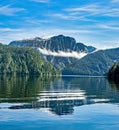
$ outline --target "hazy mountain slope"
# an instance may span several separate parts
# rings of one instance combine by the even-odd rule
[[[119,48],[114,48],[116,49],[100,50],[99,51],[89,54],[76,62],[76,63],[71,65],[67,67],[63,70],[63,74],[69,74],[80,75],[78,74],[85,75],[105,75],[103,74],[107,73],[108,70],[114,63],[115,62],[119,61]]]

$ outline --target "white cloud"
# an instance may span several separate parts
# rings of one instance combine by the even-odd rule
[[[30,0],[30,1],[42,3],[49,3],[49,0]]]
[[[110,39],[106,40],[100,41],[104,43],[101,45],[101,49],[106,49],[115,48],[119,47],[119,39],[114,39],[116,38],[109,40]]]
[[[82,7],[71,8],[63,9],[66,11],[71,12],[75,12],[79,11],[84,12],[94,12],[92,13],[96,12],[95,13],[99,11],[99,5],[97,4],[89,4],[91,5],[80,6]]]
[[[62,20],[73,21],[77,21],[81,22],[79,21],[89,22],[93,22],[93,24],[101,21],[100,19],[96,19],[95,16],[97,17],[97,16],[102,18],[103,16],[105,20],[105,17],[114,17],[118,18],[119,16],[119,8],[111,5],[112,6],[106,6],[102,5],[99,3],[95,3],[93,4],[85,5],[77,7],[72,8],[68,8],[62,9],[62,11],[55,13],[56,12],[47,14],[44,15],[47,16],[55,20]]]
[[[101,16],[114,17],[119,17],[119,8],[118,7],[110,6],[105,6],[98,3],[99,4],[93,4],[81,6],[80,7],[68,8],[67,8],[63,10],[69,13],[69,14],[73,13],[77,15],[74,16],[78,15],[76,16],[85,16],[85,18],[89,16],[97,16],[97,14],[100,18]],[[114,0],[113,1],[114,3]],[[116,0],[115,1],[116,3]]]
[[[57,52],[53,52],[49,50],[38,48],[39,52],[45,55],[49,55],[61,57],[71,57],[79,59],[85,56],[87,54],[83,52],[81,52],[79,53],[74,51],[70,52],[65,52],[61,51]]]
[[[68,34],[72,33],[73,34],[78,33],[87,34],[94,33],[94,31],[86,29],[53,29],[54,32],[65,33],[70,33]]]
[[[50,20],[40,19],[36,19],[28,17],[29,18],[25,17],[27,18],[24,18],[24,20],[27,24],[31,24],[35,25],[44,24],[51,23],[51,21]]]
[[[4,32],[20,32],[21,30],[22,29],[18,29],[6,28],[0,28],[0,34],[2,32],[6,33]]]
[[[53,13],[51,14],[47,14],[46,16],[54,17],[55,19],[55,17],[59,19],[69,20],[71,20],[69,21],[74,20],[87,21],[92,21],[92,20],[87,18],[84,16],[80,16],[77,14],[74,15],[74,13],[62,14],[64,13]]]
[[[110,25],[106,24],[101,24],[97,25],[98,27],[99,28],[110,30],[114,30],[117,31],[115,30],[119,31],[119,26]]]
[[[20,8],[10,7],[10,5],[5,5],[7,6],[0,6],[0,15],[3,15],[12,16],[19,12],[24,11],[26,10],[24,8]]]
[[[119,3],[119,0],[113,0],[110,2],[115,3]]]
[[[74,37],[78,34],[78,35],[83,34],[88,34],[95,33],[95,32],[88,30],[90,31],[83,29],[79,29],[81,30],[75,29],[67,29],[53,28],[37,27],[36,28],[22,29],[24,28],[19,29],[7,28],[0,28],[0,42],[7,44],[12,41],[15,40],[19,40],[29,38],[37,37],[41,37],[52,36],[61,34],[68,35]]]
[[[98,14],[100,14],[104,12],[105,12],[106,9],[103,7],[99,5],[101,4],[89,4],[91,5],[86,5],[78,7],[71,8],[67,8],[63,10],[71,14],[72,13],[76,14],[76,16],[85,16],[85,18],[89,16],[94,16]]]
[[[102,48],[110,48],[112,46],[117,47],[119,42],[118,34],[118,32],[116,36],[115,33],[113,36],[112,32],[114,31],[111,31],[111,34],[101,31],[86,30],[82,28],[83,29],[69,29],[53,28],[38,27],[34,28],[21,29],[5,28],[1,28],[0,31],[0,43],[8,44],[9,43],[12,41],[16,40],[29,39],[36,37],[49,38],[48,36],[52,36],[62,34],[68,36],[74,37],[77,41],[77,42],[81,42],[87,45],[91,45],[101,49]],[[101,27],[104,28],[106,27]],[[72,54],[67,54],[70,55]],[[76,55],[78,54],[73,54]],[[74,56],[77,57],[79,56]],[[100,26],[102,26],[101,24]],[[61,54],[63,54],[62,52]],[[109,41],[111,42],[108,42]]]

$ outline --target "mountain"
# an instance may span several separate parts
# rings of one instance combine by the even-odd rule
[[[75,39],[71,37],[67,36],[59,35],[58,36],[54,36],[48,39],[44,39],[37,37],[33,39],[21,40],[17,41],[13,41],[8,45],[13,46],[21,46],[19,47],[27,46],[31,47],[39,51],[40,54],[45,60],[50,62],[54,66],[59,69],[61,69],[68,65],[73,63],[77,61],[77,60],[90,53],[96,50],[96,48],[91,46],[87,46],[82,43],[77,43]]]
[[[108,77],[109,81],[112,81],[119,84],[119,62],[117,63],[116,63],[111,67],[110,68],[108,72]]]
[[[24,74],[35,75],[44,75],[46,76],[59,74],[59,73],[51,64],[47,62],[40,56],[38,52],[31,48],[27,47],[19,48],[21,47],[14,47],[0,44],[0,74],[21,74],[26,75]]]
[[[75,63],[68,66],[63,70],[63,74],[74,75],[93,75],[91,76],[96,75],[105,75],[108,71],[108,70],[114,63],[119,61],[119,48],[116,48],[114,49],[100,50],[89,54],[84,57],[81,59],[80,59],[76,62]]]

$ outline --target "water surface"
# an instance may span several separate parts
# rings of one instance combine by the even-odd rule
[[[113,130],[111,129],[119,130],[119,85],[112,83],[111,84],[103,77],[94,77],[90,78],[82,77],[62,77],[64,78],[58,77],[47,78],[39,77],[25,77],[5,76],[1,76],[0,79],[0,130],[27,130],[25,129],[34,130],[66,130],[67,128],[70,130],[88,130],[86,129],[95,130]]]

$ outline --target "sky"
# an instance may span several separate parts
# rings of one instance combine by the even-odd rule
[[[58,35],[62,34],[66,36],[70,36],[75,38],[77,42],[81,42],[85,44],[86,45],[90,45],[94,46],[98,48],[110,48],[119,47],[119,0],[0,0],[0,43],[7,44],[14,40],[29,39],[27,38],[41,37],[46,38],[51,36]]]

